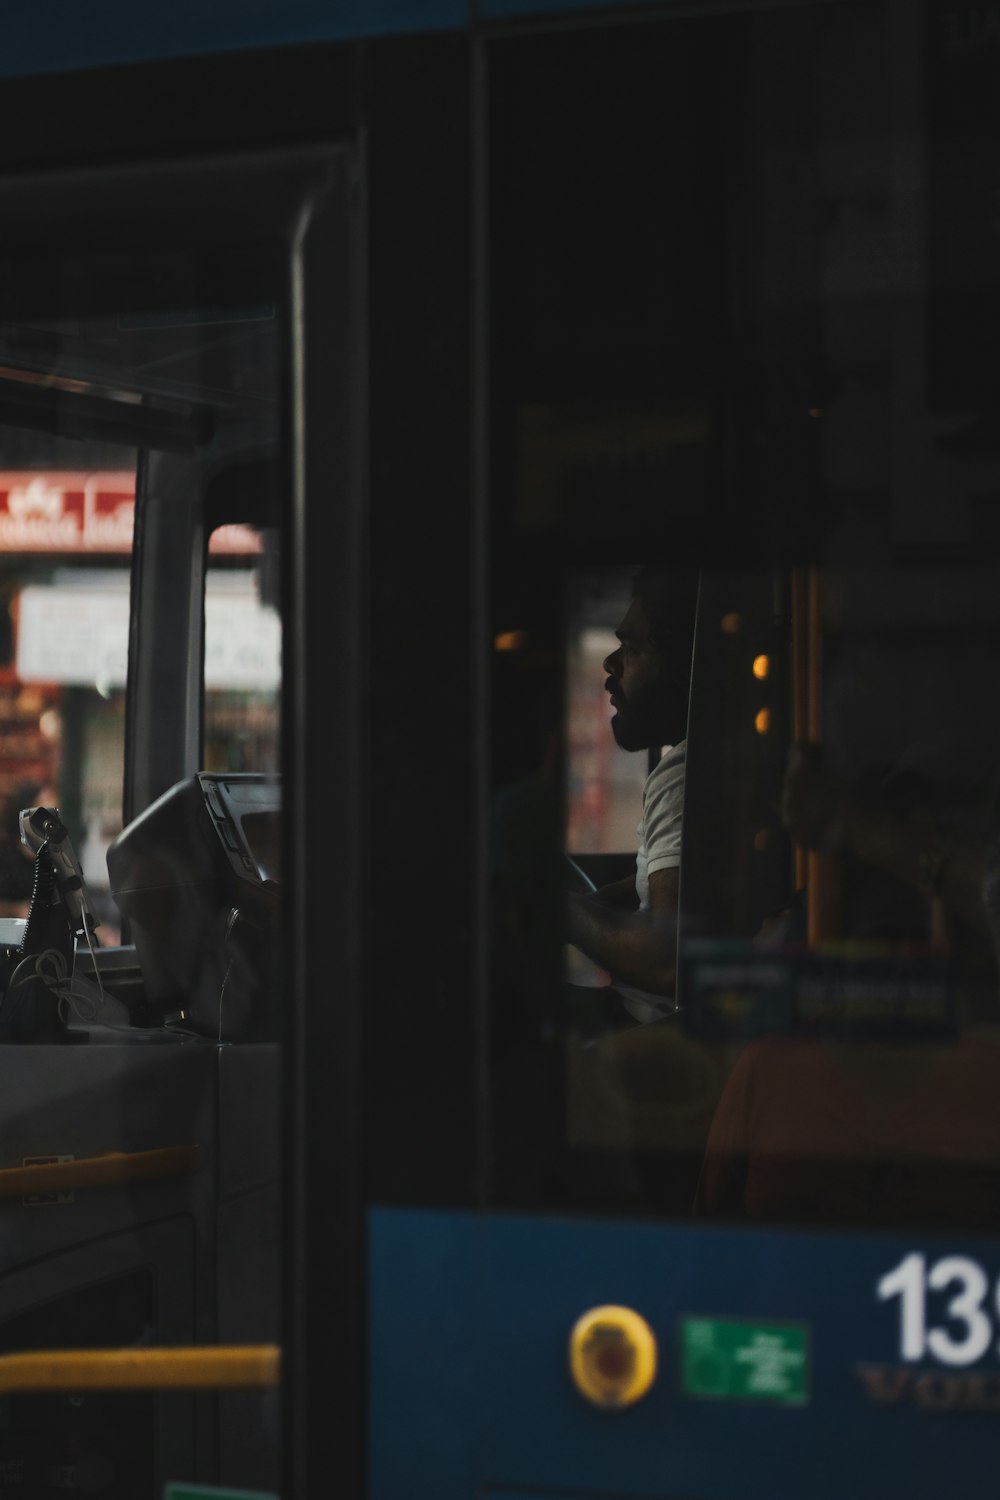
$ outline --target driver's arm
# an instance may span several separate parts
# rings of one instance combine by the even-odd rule
[[[639,900],[636,889],[635,874],[621,880],[605,884],[590,894],[595,901],[603,905],[623,910],[634,911],[638,910]]]
[[[657,994],[672,994],[675,981],[679,868],[673,867],[652,872],[649,877],[650,907],[642,911],[613,904],[602,898],[603,892],[588,894],[573,893],[567,897],[567,939],[617,979]],[[634,881],[617,883],[619,887],[632,885],[634,898]]]

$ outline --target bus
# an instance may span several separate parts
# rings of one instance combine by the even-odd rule
[[[8,828],[0,862],[0,1437],[1,1488],[31,1500],[75,1490],[105,1500],[348,1496],[366,1500],[804,1500],[986,1494],[1000,1406],[1000,1008],[998,871],[1000,435],[993,406],[998,318],[997,7],[966,0],[433,0],[79,9],[46,0],[6,17],[0,91],[0,778]],[[623,749],[610,721],[629,614],[650,570],[690,604],[689,631],[642,638],[684,702],[675,730]],[[573,914],[609,905],[622,931],[655,930],[669,956],[648,1008],[625,1005],[629,975],[580,938]],[[651,791],[684,752],[668,875],[669,911],[637,909]]]

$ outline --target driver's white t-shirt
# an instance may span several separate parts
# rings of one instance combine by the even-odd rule
[[[645,782],[642,798],[642,815],[637,831],[639,839],[636,862],[636,887],[640,910],[648,910],[650,903],[649,875],[657,871],[680,866],[686,750],[686,740],[666,749]],[[673,997],[655,994],[621,982],[612,975],[612,983],[629,1013],[635,1020],[646,1023],[673,1013],[677,1009]]]

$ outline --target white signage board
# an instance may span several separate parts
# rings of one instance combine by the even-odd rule
[[[69,586],[31,585],[22,590],[19,599],[15,671],[22,682],[48,682],[95,687],[104,692],[124,685],[126,679],[129,613],[128,589],[93,589]]]
[[[68,585],[30,585],[19,595],[16,665],[17,677],[24,682],[42,682],[94,687],[105,693],[126,683],[129,612],[128,588],[114,587],[102,588]],[[281,623],[274,609],[261,606],[253,592],[229,588],[209,593],[206,602],[206,688],[263,691],[276,690],[280,681]]]

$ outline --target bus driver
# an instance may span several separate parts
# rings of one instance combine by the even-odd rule
[[[645,567],[634,578],[631,603],[616,632],[620,645],[603,663],[609,677],[605,685],[615,712],[610,725],[616,741],[625,750],[637,752],[666,747],[644,783],[635,874],[591,892],[573,892],[566,896],[567,939],[610,975],[613,994],[620,1000],[622,1023],[649,1023],[675,1012],[676,941],[687,716],[695,616],[696,578]]]

